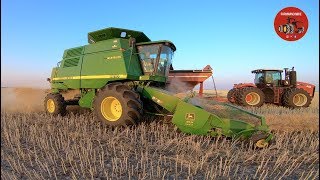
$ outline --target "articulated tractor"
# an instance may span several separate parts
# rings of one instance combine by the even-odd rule
[[[241,106],[253,106],[257,107],[261,106],[265,103],[267,103],[279,105],[293,109],[296,108],[300,108],[309,107],[314,96],[315,92],[315,85],[309,83],[297,81],[297,74],[293,66],[292,69],[284,68],[284,78],[282,78],[283,70],[277,69],[257,69],[252,71],[255,75],[254,83],[244,83],[234,84],[233,88],[228,92],[227,97],[229,102],[237,104]]]

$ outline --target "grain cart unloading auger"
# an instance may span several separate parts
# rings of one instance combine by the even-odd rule
[[[78,105],[82,107],[92,109],[98,119],[111,126],[124,126],[136,124],[140,121],[142,115],[146,109],[150,110],[162,108],[163,112],[172,117],[172,123],[176,125],[182,132],[193,134],[217,136],[221,135],[229,137],[238,137],[246,139],[252,138],[256,146],[261,147],[267,146],[272,137],[263,117],[251,113],[229,105],[221,104],[210,104],[218,109],[217,114],[206,111],[204,107],[192,105],[193,98],[186,98],[183,100],[164,90],[170,67],[173,54],[176,48],[172,42],[164,40],[162,41],[151,41],[143,32],[117,28],[107,28],[100,30],[88,33],[88,37],[89,45],[82,46],[65,50],[62,61],[59,62],[57,67],[53,68],[51,76],[48,80],[51,84],[51,93],[46,96],[44,103],[46,112],[53,115],[65,114],[67,105]],[[80,92],[71,99],[65,100],[62,93],[76,90]],[[237,120],[234,116],[237,112],[241,112],[249,117],[248,122]],[[252,121],[252,117],[257,119]],[[158,108],[149,108],[153,106]]]

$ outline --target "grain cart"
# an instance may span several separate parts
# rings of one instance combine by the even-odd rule
[[[73,48],[65,50],[62,59],[52,71],[51,76],[48,80],[51,84],[51,92],[46,97],[44,103],[45,109],[48,114],[55,115],[65,115],[67,105],[76,105],[93,110],[97,118],[107,125],[115,127],[133,125],[141,121],[143,113],[150,113],[171,117],[171,121],[183,132],[193,134],[217,136],[221,135],[229,137],[237,137],[247,139],[251,139],[259,147],[263,147],[267,146],[272,137],[263,117],[251,113],[230,105],[218,104],[210,104],[216,107],[217,113],[210,112],[204,106],[191,104],[197,101],[193,98],[189,97],[181,99],[164,89],[167,81],[173,55],[176,48],[172,42],[166,40],[158,41],[152,41],[142,32],[118,28],[108,28],[88,33],[88,45]],[[70,99],[66,99],[62,94],[73,91],[79,91]],[[237,119],[236,114],[243,114],[242,121]],[[244,121],[246,115],[248,121]],[[202,102],[203,105],[210,105],[205,103]]]
[[[291,108],[308,107],[310,104],[314,95],[315,89],[315,85],[303,82],[297,82],[296,72],[292,66],[292,69],[284,68],[284,80],[282,77],[283,70],[271,69],[258,69],[252,71],[255,75],[254,83],[243,83],[235,84],[233,88],[229,91],[227,95],[228,99],[231,103],[235,103],[239,105],[246,106],[261,106],[265,103],[270,103],[280,105]]]

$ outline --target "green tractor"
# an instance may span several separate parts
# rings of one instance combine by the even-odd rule
[[[68,49],[64,51],[63,58],[52,71],[51,76],[48,80],[51,84],[51,92],[46,97],[44,103],[45,109],[48,114],[55,115],[65,115],[67,105],[76,105],[93,110],[97,118],[107,125],[114,127],[134,125],[140,122],[144,113],[167,116],[171,118],[172,123],[176,125],[182,132],[193,134],[217,136],[221,135],[229,137],[239,137],[245,139],[254,139],[254,143],[259,147],[266,147],[272,138],[272,136],[266,123],[264,117],[245,111],[229,104],[210,104],[216,108],[216,112],[207,112],[215,108],[205,108],[209,105],[206,101],[199,105],[193,105],[194,98],[188,97],[184,99],[180,99],[170,92],[165,90],[169,72],[172,62],[172,58],[176,48],[172,42],[166,40],[158,41],[152,41],[142,32],[132,30],[117,28],[108,28],[88,33],[88,45]],[[237,113],[242,113],[247,116],[248,121],[236,119]],[[64,93],[77,91],[72,98],[65,100]]]

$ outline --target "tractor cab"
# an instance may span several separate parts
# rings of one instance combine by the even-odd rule
[[[281,84],[282,76],[282,70],[272,69],[256,69],[258,70],[253,70],[252,73],[255,73],[255,77],[254,82],[256,85],[257,86],[278,86]]]
[[[283,70],[275,69],[260,69],[254,70],[251,72],[255,74],[255,77],[254,82],[257,87],[264,87],[268,86],[273,87],[273,86],[277,87],[282,86],[280,87],[287,86],[295,86],[296,84],[296,71],[294,71],[294,67],[290,70],[288,68],[284,68],[285,73],[284,77],[285,76],[283,80],[282,77]]]

